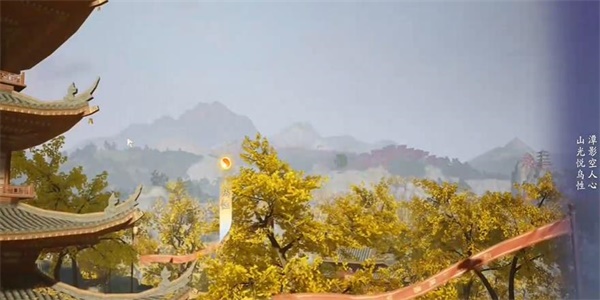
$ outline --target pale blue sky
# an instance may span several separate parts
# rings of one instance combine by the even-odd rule
[[[50,57],[28,72],[28,93],[44,100],[62,98],[72,80],[83,90],[98,76],[103,77],[94,102],[102,110],[94,117],[95,125],[80,124],[66,136],[70,145],[88,138],[115,134],[132,123],[149,122],[165,114],[177,116],[197,103],[219,101],[235,112],[250,117],[261,132],[272,135],[295,121],[309,121],[323,136],[348,134],[369,142],[390,139],[440,155],[468,159],[518,136],[535,148],[548,148],[547,131],[551,86],[557,66],[553,65],[550,9],[540,2],[459,2],[335,3],[315,2],[304,4],[287,2],[239,3],[122,1],[111,0],[101,11],[95,12],[74,36]]]

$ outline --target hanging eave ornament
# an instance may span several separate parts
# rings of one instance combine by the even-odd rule
[[[90,2],[90,7],[94,8],[98,11],[100,11],[102,6],[108,2],[108,0],[95,0],[94,2],[93,0],[91,4]]]
[[[93,125],[94,123],[93,118],[88,118],[88,123],[89,125]]]

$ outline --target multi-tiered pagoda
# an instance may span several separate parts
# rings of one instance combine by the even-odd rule
[[[0,219],[0,299],[187,299],[192,268],[179,278],[171,282],[168,274],[163,274],[163,280],[159,287],[136,294],[104,294],[76,288],[60,282],[56,282],[38,270],[36,261],[43,250],[50,251],[74,245],[87,245],[97,243],[102,235],[131,227],[143,215],[136,207],[141,187],[128,199],[119,203],[115,197],[111,198],[108,206],[102,213],[77,214],[45,210],[25,204],[21,200],[34,199],[36,195],[32,187],[11,185],[10,178],[11,153],[39,145],[69,130],[83,118],[97,112],[98,108],[89,105],[99,81],[83,92],[79,92],[73,83],[62,100],[48,102],[40,101],[21,92],[26,86],[23,70],[28,70],[47,57],[77,31],[93,10],[106,2],[86,0],[76,1],[26,1],[0,1]]]

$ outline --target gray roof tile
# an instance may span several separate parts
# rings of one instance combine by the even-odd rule
[[[0,205],[0,240],[4,239],[3,235],[29,234],[60,231],[64,230],[79,229],[99,226],[116,221],[131,214],[137,210],[137,200],[143,187],[139,186],[134,194],[120,204],[116,205],[116,198],[112,197],[109,205],[104,212],[84,214],[67,213],[45,210],[21,203],[17,204],[6,204]]]
[[[45,101],[40,101],[32,97],[18,92],[0,90],[0,105],[3,105],[20,108],[46,110],[77,110],[89,107],[89,103],[87,103],[93,99],[93,93],[97,87],[100,79],[98,78],[96,82],[92,86],[92,87],[85,91],[76,95],[71,93],[75,91],[69,90],[69,94],[63,100],[44,102]]]

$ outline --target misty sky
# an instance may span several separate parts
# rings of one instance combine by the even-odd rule
[[[101,11],[96,11],[75,35],[50,57],[28,72],[26,93],[44,100],[60,99],[65,95],[68,85],[74,81],[81,90],[87,88],[97,75],[103,77],[94,102],[102,109],[94,118],[94,127],[82,122],[66,136],[71,146],[89,138],[115,134],[132,123],[149,122],[165,114],[176,117],[199,102],[221,102],[237,113],[250,117],[260,131],[267,135],[278,132],[293,122],[310,122],[323,136],[348,134],[369,142],[386,139],[430,151],[436,155],[470,159],[517,136],[535,148],[548,148],[547,132],[553,65],[550,10],[541,3],[494,2],[485,4],[472,1],[449,4],[438,2],[419,3],[405,2],[372,4],[362,3],[227,3],[124,1],[111,0]]]

